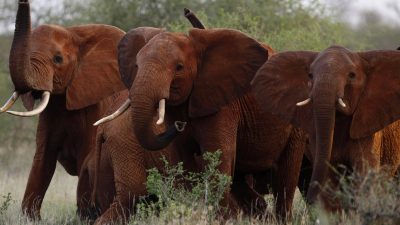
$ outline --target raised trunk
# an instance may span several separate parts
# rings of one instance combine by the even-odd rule
[[[15,29],[14,36],[10,53],[9,62],[10,75],[15,86],[15,90],[21,93],[27,92],[31,90],[46,90],[50,91],[52,87],[48,87],[49,85],[39,85],[38,83],[41,79],[37,68],[31,64],[30,55],[31,57],[31,30],[30,7],[28,1],[20,0],[17,13]]]
[[[320,85],[314,89],[313,105],[314,121],[316,132],[316,154],[314,158],[312,177],[307,196],[307,201],[310,203],[314,203],[320,191],[320,187],[323,186],[329,171],[329,164],[331,157],[335,119],[335,105],[336,95],[335,88],[328,82]]]
[[[145,149],[150,150],[160,150],[168,146],[169,144],[179,133],[175,126],[171,126],[164,132],[160,134],[155,134],[153,127],[155,123],[154,117],[157,111],[158,101],[166,97],[161,94],[157,94],[163,91],[158,91],[163,87],[159,86],[153,90],[146,89],[146,86],[143,84],[154,84],[154,82],[145,81],[141,82],[140,78],[136,78],[135,82],[132,88],[133,92],[131,93],[132,107],[131,113],[132,118],[134,131],[137,138],[139,142]],[[145,79],[150,76],[145,76]]]

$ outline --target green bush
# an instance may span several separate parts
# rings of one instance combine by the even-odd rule
[[[348,176],[341,176],[339,181],[340,189],[333,192],[333,196],[339,201],[342,207],[346,212],[356,214],[360,219],[362,224],[399,224],[400,220],[400,177],[391,177],[382,171],[370,170],[365,174],[353,173]]]
[[[139,222],[150,218],[156,216],[162,219],[179,218],[189,218],[193,212],[198,211],[205,218],[209,221],[213,220],[217,216],[217,212],[223,210],[218,204],[222,199],[224,194],[231,182],[230,177],[219,172],[217,168],[221,161],[219,159],[222,151],[217,151],[214,153],[206,152],[203,157],[207,165],[203,172],[196,173],[184,171],[182,162],[173,166],[169,165],[168,161],[164,158],[163,159],[165,166],[165,173],[161,173],[158,169],[155,168],[148,170],[147,187],[149,194],[156,195],[159,201],[151,203],[140,203],[137,207],[136,213],[133,220]]]
[[[4,215],[8,209],[11,204],[12,200],[11,193],[6,194],[8,195],[1,196],[1,197],[3,200],[0,207],[0,216]]]

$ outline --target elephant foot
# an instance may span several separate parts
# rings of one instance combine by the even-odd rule
[[[82,208],[78,208],[77,210],[77,214],[82,222],[83,221],[84,221],[89,224],[93,224],[94,221],[101,215],[101,211],[100,208],[93,206],[89,206],[91,207]]]
[[[34,221],[38,221],[41,220],[40,210],[40,206],[37,206],[37,204],[30,202],[28,203],[23,203],[21,209],[22,207],[22,212],[24,216],[26,216],[30,220]]]
[[[255,215],[255,216],[264,214],[268,206],[268,205],[263,196],[253,188],[255,187],[255,182],[252,175],[236,175],[234,181],[232,185],[232,193],[235,197],[236,200],[240,208],[245,214],[250,215]]]
[[[123,206],[120,202],[114,201],[110,206],[110,208],[105,211],[99,218],[97,218],[94,224],[96,225],[115,224],[127,224],[130,214],[130,210],[126,207]]]
[[[259,216],[257,215],[262,215],[266,212],[268,205],[263,196],[258,193],[253,189],[249,187],[246,188],[239,191],[235,192],[235,196],[240,206],[240,208],[245,214],[250,215]]]
[[[41,219],[40,210],[32,209],[22,209],[23,213],[29,220],[34,221],[40,221]]]

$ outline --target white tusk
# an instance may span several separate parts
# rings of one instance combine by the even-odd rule
[[[16,101],[18,99],[19,95],[17,91],[15,91],[12,95],[7,101],[4,106],[0,108],[0,113],[2,113],[6,111],[12,107]]]
[[[37,107],[31,111],[25,112],[7,111],[7,113],[18,116],[25,117],[29,117],[37,115],[44,111],[47,106],[49,102],[50,96],[50,92],[48,91],[44,91],[42,95],[41,101]]]
[[[338,102],[344,109],[346,106],[346,105],[343,100],[342,98],[338,98]]]
[[[161,125],[164,121],[165,111],[165,99],[161,99],[159,102],[158,112],[159,116],[159,118],[156,123],[157,125]]]
[[[124,112],[127,110],[130,105],[130,99],[127,99],[115,112],[108,116],[104,117],[93,124],[93,126],[97,126],[101,124],[112,120],[119,116]]]
[[[311,101],[311,98],[309,98],[305,100],[300,102],[296,103],[296,106],[303,106],[307,104]]]

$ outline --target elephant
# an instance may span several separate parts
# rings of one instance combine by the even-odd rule
[[[95,137],[97,128],[91,125],[103,115],[114,100],[125,87],[119,77],[117,61],[117,45],[125,32],[115,27],[106,25],[85,25],[69,27],[64,27],[56,25],[43,25],[31,30],[30,13],[30,5],[28,0],[19,0],[16,21],[16,26],[10,54],[9,63],[10,74],[15,88],[15,92],[8,102],[1,108],[1,112],[5,112],[19,116],[32,116],[40,114],[36,136],[36,150],[22,203],[22,210],[29,218],[40,219],[40,209],[46,191],[54,173],[57,160],[64,167],[68,174],[75,176],[79,174],[85,158],[95,145]],[[20,95],[25,107],[31,111],[25,112],[8,111]],[[78,205],[83,201],[88,187],[80,186],[77,193]],[[41,98],[37,108],[33,109],[34,101]]]
[[[179,132],[169,132],[177,122],[183,121],[187,122],[186,128],[189,138],[198,146],[201,152],[221,150],[222,154],[219,170],[235,179],[234,174],[251,174],[272,169],[276,172],[275,176],[284,179],[275,179],[272,188],[277,199],[276,213],[283,217],[290,211],[304,149],[305,142],[303,132],[269,113],[261,113],[258,105],[250,92],[250,81],[260,66],[267,60],[268,54],[263,45],[239,31],[230,29],[191,29],[188,34],[168,32],[162,29],[147,27],[142,27],[130,30],[121,40],[118,47],[119,68],[122,80],[129,89],[129,102],[116,111],[123,112],[130,104],[132,130],[140,145],[147,151],[156,151],[166,148],[179,136]],[[234,210],[239,208],[233,194],[228,189],[222,204]],[[166,124],[161,133],[153,127],[154,113],[157,113],[157,104],[159,117],[156,125]],[[110,118],[116,118],[118,114],[113,113]],[[238,190],[247,190],[239,185]]]
[[[285,121],[289,122],[294,126],[305,130],[309,135],[309,149],[305,151],[312,164],[312,172],[307,194],[307,202],[313,203],[322,198],[325,206],[329,209],[339,208],[339,204],[329,200],[327,195],[322,192],[322,187],[329,182],[335,187],[337,182],[334,171],[329,170],[329,164],[336,168],[340,164],[344,165],[351,170],[363,173],[370,168],[386,167],[393,176],[400,163],[400,122],[396,122],[400,117],[400,88],[399,84],[400,74],[400,51],[380,50],[361,52],[354,52],[344,47],[334,45],[320,52],[302,51],[291,51],[278,53],[269,59],[258,71],[251,84],[253,93],[262,110],[272,113]]]
[[[94,224],[127,223],[130,213],[135,210],[135,203],[148,196],[146,185],[147,177],[147,170],[153,168],[157,168],[160,172],[165,173],[165,168],[162,156],[168,161],[169,165],[175,165],[182,161],[185,171],[199,172],[197,160],[194,156],[199,151],[197,146],[187,138],[187,132],[181,131],[175,142],[161,151],[151,152],[146,150],[141,146],[133,133],[132,120],[132,110],[127,110],[121,115],[112,121],[100,125],[98,129],[96,141],[97,145],[96,151],[91,153],[88,157],[87,167],[82,169],[82,175],[78,182],[89,182],[89,186],[93,187],[92,200],[92,204],[100,215],[96,220]],[[110,112],[115,111],[128,97],[128,91],[124,91],[114,102],[110,108]],[[154,122],[153,129],[157,131],[161,132],[164,126],[156,126]],[[155,114],[154,121],[158,119]],[[176,130],[173,132],[180,132]]]

